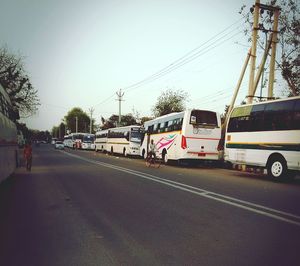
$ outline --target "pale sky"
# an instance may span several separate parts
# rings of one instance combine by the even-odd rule
[[[150,116],[152,108],[161,92],[169,88],[176,90],[181,89],[189,93],[188,108],[215,110],[222,113],[226,104],[229,104],[250,45],[243,34],[244,24],[238,11],[244,2],[249,10],[254,1],[247,0],[243,1],[233,0],[224,1],[184,0],[84,0],[0,0],[0,46],[6,45],[11,52],[24,56],[24,62],[32,83],[38,92],[41,103],[38,113],[32,117],[24,120],[31,129],[50,130],[54,126],[59,124],[68,111],[74,107],[80,107],[87,112],[91,106],[95,108],[94,117],[99,124],[101,116],[107,118],[113,114],[118,114],[118,105],[116,91],[123,89],[122,114],[130,113],[133,109],[139,112],[141,116]],[[151,82],[147,82],[136,88],[126,88],[158,72],[197,47],[199,52],[196,59]],[[245,98],[248,86],[247,73],[238,98],[239,103]]]

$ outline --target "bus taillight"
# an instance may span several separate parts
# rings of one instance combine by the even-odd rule
[[[183,135],[182,134],[181,147],[182,149],[186,149],[187,147],[186,137]]]

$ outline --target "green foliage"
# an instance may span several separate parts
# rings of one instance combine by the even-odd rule
[[[87,113],[82,110],[82,109],[78,107],[74,107],[74,108],[70,110],[64,118],[67,128],[68,129],[72,132],[76,132],[76,116],[78,120],[78,132],[89,132],[90,120],[90,118]]]
[[[156,117],[168,114],[174,112],[179,112],[184,110],[185,108],[185,101],[186,103],[189,94],[181,90],[174,91],[170,89],[168,89],[159,96],[156,103],[152,109],[152,111],[155,117]]]
[[[273,0],[266,3],[268,5],[276,6],[277,5],[281,8],[279,18],[279,29],[277,51],[279,60],[276,61],[276,65],[287,85],[288,94],[291,96],[296,95],[300,95],[300,29],[300,8],[298,0]],[[259,31],[258,42],[260,49],[265,49],[265,34],[269,35],[271,31],[267,31],[272,27],[274,17],[272,13],[268,11],[260,14],[260,28],[263,29]],[[245,34],[249,37],[249,41],[251,41],[252,25],[253,25],[252,18],[252,14],[246,10],[246,5],[243,5],[239,13],[245,18]]]
[[[29,77],[25,70],[23,65],[22,58],[11,53],[5,48],[0,48],[0,82],[9,95],[9,96],[14,107],[20,112],[21,116],[26,117],[30,116],[36,113],[39,105],[40,105],[37,93],[37,90],[33,86],[30,81]]]
[[[58,138],[59,136],[59,130],[58,126],[53,126],[51,132],[52,139],[53,138]]]
[[[153,119],[153,117],[149,117],[145,116],[146,117],[141,117],[140,122],[140,123],[142,126],[145,122]]]
[[[109,119],[103,119],[105,118],[101,117],[102,124],[101,128],[104,129],[113,128],[117,126],[118,124],[119,116],[117,115],[113,115],[108,118]],[[121,125],[119,126],[123,126],[136,125],[137,123],[136,119],[134,118],[132,114],[129,114],[121,116]]]

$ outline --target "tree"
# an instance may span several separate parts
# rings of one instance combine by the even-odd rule
[[[0,48],[0,82],[9,95],[10,99],[12,103],[18,110],[23,117],[27,117],[35,114],[40,104],[38,99],[37,90],[33,86],[30,81],[28,74],[25,72],[22,60],[22,58],[8,52],[7,48]]]
[[[186,103],[189,94],[181,90],[174,91],[170,89],[168,89],[159,96],[156,103],[152,109],[152,111],[155,117],[161,116],[167,114],[174,112],[179,112],[184,110],[185,108],[185,101]]]
[[[68,113],[64,118],[64,120],[68,129],[72,132],[76,132],[76,118],[77,116],[78,126],[78,132],[88,132],[89,130],[90,122],[90,118],[87,113],[82,110],[82,109],[78,107],[74,107],[73,109],[68,112]]]
[[[143,125],[144,125],[145,122],[153,119],[153,117],[149,117],[146,116],[142,117],[140,119],[140,124]]]
[[[58,127],[59,137],[61,139],[63,139],[64,136],[66,131],[66,126],[62,121]]]
[[[58,138],[59,136],[58,137],[59,132],[58,134],[59,131],[59,128],[57,126],[53,126],[51,132],[52,139],[53,138]]]
[[[300,7],[297,0],[272,0],[266,3],[272,6],[278,5],[281,9],[279,19],[279,29],[277,51],[279,58],[279,60],[275,62],[278,69],[279,67],[282,78],[286,82],[288,91],[290,96],[296,95],[300,95],[300,43]],[[258,42],[260,49],[265,49],[265,38],[264,34],[268,35],[271,33],[270,29],[273,22],[272,12],[268,11],[260,14],[260,23],[259,27],[261,30],[259,31]],[[239,13],[244,16],[246,23],[245,35],[250,36],[253,23],[251,13],[247,12],[246,5],[243,5]],[[250,37],[248,41],[252,41]]]
[[[101,128],[104,129],[113,128],[117,126],[119,120],[119,116],[117,115],[112,115],[107,119],[103,119],[105,118],[101,117],[102,124]],[[137,123],[136,119],[134,118],[132,114],[128,113],[130,114],[128,114],[121,116],[121,126],[123,126],[136,125]]]

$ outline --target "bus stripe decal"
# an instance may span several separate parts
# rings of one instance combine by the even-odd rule
[[[227,143],[225,148],[229,148],[248,149],[269,150],[273,150],[292,151],[300,151],[300,143],[290,143],[292,144],[284,143]]]

